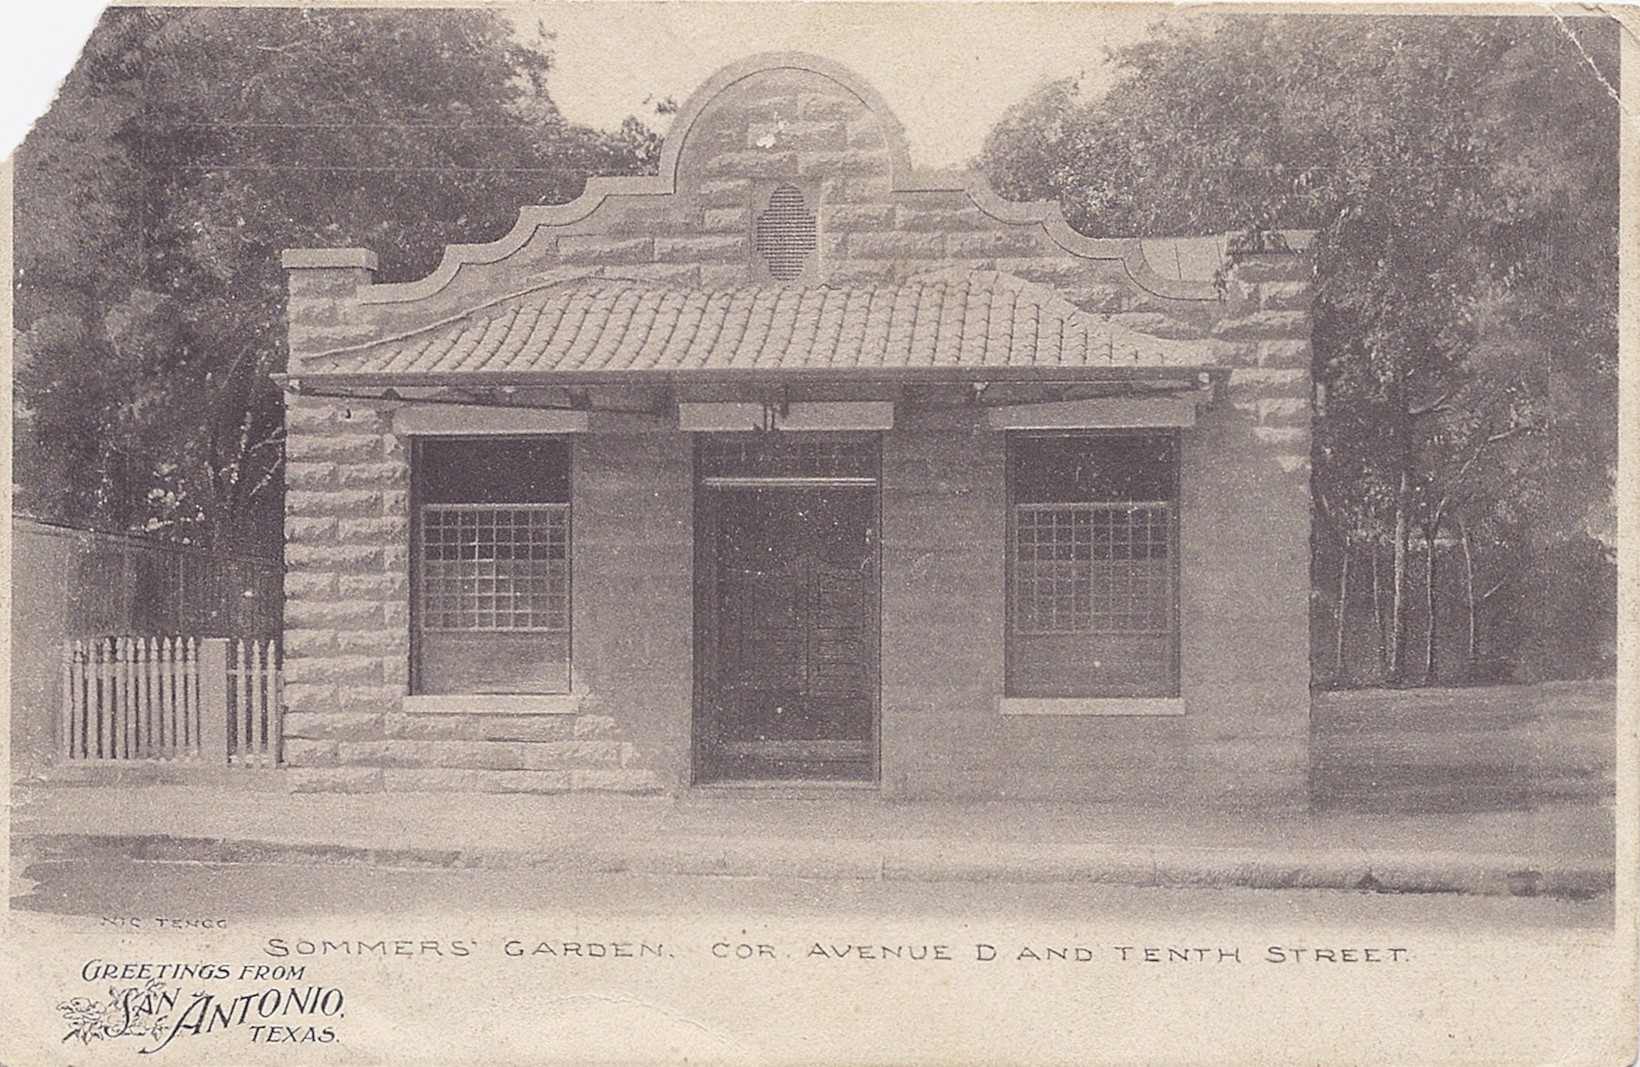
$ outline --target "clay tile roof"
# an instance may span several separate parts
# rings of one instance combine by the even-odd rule
[[[747,287],[721,291],[675,289],[618,279],[583,279],[516,295],[410,333],[317,355],[304,360],[300,374],[389,376],[656,371],[732,368],[772,370],[842,367],[1188,366],[1204,362],[1200,347],[1141,334],[1081,310],[1043,286],[998,272],[954,270],[917,276],[896,287],[788,289]]]

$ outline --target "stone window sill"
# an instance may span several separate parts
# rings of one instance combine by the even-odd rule
[[[544,695],[529,694],[487,695],[413,695],[404,697],[402,709],[405,713],[418,714],[574,715],[579,713],[584,695],[572,693]]]
[[[1183,716],[1186,712],[1183,698],[1067,698],[1001,697],[998,701],[999,713],[1006,716],[1097,716],[1164,717]]]

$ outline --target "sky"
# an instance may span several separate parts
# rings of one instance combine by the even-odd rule
[[[1124,4],[963,2],[877,3],[651,2],[579,0],[575,2],[488,5],[510,18],[527,39],[539,23],[557,35],[552,45],[559,66],[549,88],[569,120],[611,130],[633,113],[660,129],[666,122],[653,114],[653,101],[671,96],[680,102],[721,66],[755,53],[782,49],[816,52],[846,65],[879,89],[906,128],[915,165],[932,167],[962,166],[978,152],[986,132],[1007,107],[1047,81],[1082,74],[1091,88],[1107,80],[1106,49],[1130,44],[1169,9],[1145,2]],[[53,0],[49,3],[4,5],[0,31],[0,155],[9,155],[35,118],[47,108],[56,86],[71,67],[103,6],[102,0]]]
[[[819,53],[849,67],[878,90],[906,128],[913,164],[931,167],[961,166],[975,157],[988,130],[1008,107],[1052,79],[1082,75],[1091,88],[1109,79],[1105,50],[1135,42],[1165,9],[1140,4],[1095,8],[1087,4],[921,3],[914,4],[810,3],[805,4],[581,2],[510,9],[522,35],[531,37],[538,22],[557,36],[551,47],[558,63],[548,87],[568,120],[610,129],[633,113],[659,129],[665,122],[653,115],[653,102],[671,96],[681,103],[721,66],[757,52],[794,50]]]

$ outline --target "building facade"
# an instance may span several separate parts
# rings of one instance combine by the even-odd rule
[[[290,250],[284,755],[297,788],[321,790],[651,791],[763,782],[851,784],[893,797],[1050,797],[1259,804],[1302,798],[1307,765],[1310,356],[1309,267],[1299,234],[1259,242],[1094,240],[1071,231],[1053,205],[1005,203],[975,174],[914,171],[899,126],[869,85],[816,56],[760,56],[719,72],[677,115],[656,177],[595,179],[574,203],[528,209],[498,242],[450,247],[436,272],[416,282],[374,285],[375,256],[362,249]]]

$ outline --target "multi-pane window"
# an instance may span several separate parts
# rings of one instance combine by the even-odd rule
[[[422,626],[426,631],[566,631],[568,627],[568,509],[566,504],[539,504],[528,507],[488,504],[428,504],[422,508]]]
[[[425,438],[417,446],[416,692],[432,694],[561,693],[570,689],[570,574],[569,445],[553,438]]]
[[[1017,436],[1010,440],[1009,472],[1010,516],[1007,688],[1009,696],[1066,697],[1168,697],[1177,695],[1176,533],[1178,468],[1176,437],[1169,433],[1083,433]]]

